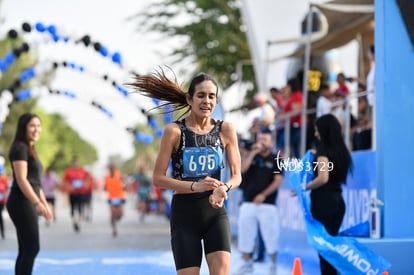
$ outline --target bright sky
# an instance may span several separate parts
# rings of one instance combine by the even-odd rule
[[[85,66],[87,72],[83,73],[68,69],[62,69],[58,70],[56,79],[51,83],[51,89],[68,90],[77,94],[78,100],[73,100],[60,96],[51,96],[43,97],[39,102],[41,107],[50,112],[58,112],[64,115],[71,126],[79,132],[81,136],[96,146],[99,152],[98,168],[104,166],[109,155],[118,154],[125,158],[133,157],[133,146],[134,138],[124,129],[129,126],[133,126],[140,121],[145,121],[137,106],[144,107],[149,105],[146,100],[135,95],[124,97],[106,81],[99,77],[106,74],[120,84],[128,82],[131,76],[126,70],[132,69],[139,73],[145,73],[162,64],[156,52],[165,52],[161,45],[153,43],[150,37],[144,37],[136,32],[134,22],[124,20],[144,7],[149,1],[125,0],[121,1],[79,0],[61,1],[47,0],[29,1],[23,0],[3,0],[0,7],[0,15],[4,21],[0,26],[0,35],[4,36],[10,28],[16,29],[20,34],[22,23],[27,22],[33,26],[37,21],[47,25],[55,25],[59,31],[66,31],[70,37],[77,37],[87,34],[91,36],[92,41],[99,42],[108,48],[109,52],[120,52],[126,65],[126,69],[121,69],[108,58],[102,56],[94,50],[92,46],[86,47],[72,43],[64,44],[63,42],[55,43],[34,31],[26,37],[30,40],[30,46],[39,50],[40,58],[43,62],[58,61],[68,61]],[[110,110],[114,116],[112,120],[108,118],[101,112],[90,105],[91,100],[95,100]]]
[[[102,170],[110,155],[118,154],[125,158],[132,157],[134,138],[124,129],[144,119],[136,106],[149,106],[148,101],[135,95],[125,98],[110,85],[98,77],[107,74],[119,84],[129,82],[130,76],[126,69],[122,70],[107,58],[102,57],[91,46],[87,47],[62,42],[56,43],[44,38],[37,31],[27,36],[32,47],[37,46],[42,61],[67,61],[86,66],[87,73],[81,73],[67,69],[59,70],[56,78],[51,85],[51,89],[68,90],[78,95],[78,100],[72,100],[59,96],[46,96],[38,102],[47,112],[58,112],[64,115],[69,123],[84,138],[96,146],[99,153],[99,160],[94,170]],[[126,67],[145,74],[166,61],[156,53],[166,53],[171,48],[171,41],[165,42],[156,41],[153,37],[145,36],[136,32],[134,22],[127,22],[125,18],[143,9],[152,0],[124,0],[120,1],[108,0],[38,0],[34,1],[20,0],[2,0],[0,8],[0,16],[5,21],[0,24],[0,36],[4,36],[12,27],[20,32],[22,23],[27,22],[33,25],[38,22],[48,25],[54,25],[60,30],[65,31],[72,37],[78,37],[87,34],[108,48],[109,52],[121,52]],[[301,24],[309,3],[307,0],[276,1],[272,0],[245,0],[253,3],[254,35],[257,40],[256,48],[263,54],[266,41],[296,37],[300,34]],[[286,81],[287,60],[273,64],[269,70],[268,85],[281,87]],[[295,44],[272,47],[271,57],[280,56],[295,50]],[[237,87],[224,100],[226,110],[242,104],[233,99],[241,94]],[[90,105],[90,100],[95,100],[110,110],[115,115],[112,120]],[[349,63],[349,55],[338,56],[338,61],[351,76],[354,72]],[[240,116],[228,116],[237,125],[246,124],[246,119]],[[322,0],[315,0],[314,3],[326,2]]]

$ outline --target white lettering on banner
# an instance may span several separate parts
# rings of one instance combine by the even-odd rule
[[[296,198],[291,196],[291,191],[284,189],[280,189],[278,195],[278,204],[280,224],[282,228],[301,231],[305,231],[305,225],[303,217],[303,213],[301,208]]]
[[[354,189],[343,187],[343,196],[345,201],[346,207],[346,211],[345,215],[340,231],[344,230],[353,226],[359,223],[366,222],[369,218],[369,205],[371,198],[376,197],[376,190],[372,189],[370,190],[366,188],[362,189]]]
[[[337,245],[335,246],[331,243],[321,237],[316,236],[312,236],[314,241],[318,243],[320,246],[324,246],[330,249],[331,250],[338,252],[338,254],[342,256],[345,260],[353,265],[359,271],[368,275],[374,275],[378,274],[379,270],[377,269],[372,269],[371,265],[367,259],[361,258],[361,255],[359,254],[355,251],[351,249],[350,249],[348,245]]]

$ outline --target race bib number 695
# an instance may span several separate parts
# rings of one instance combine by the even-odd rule
[[[221,148],[217,147],[186,147],[183,151],[184,173],[183,176],[188,177],[192,177],[207,176],[212,174],[220,168],[222,159],[222,152]]]

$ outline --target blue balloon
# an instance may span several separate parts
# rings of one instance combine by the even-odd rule
[[[166,113],[164,116],[164,123],[165,123],[167,124],[172,122],[173,118],[173,117],[172,113]]]
[[[157,121],[154,119],[150,119],[149,122],[150,127],[153,129],[155,129],[157,126]]]
[[[107,116],[112,119],[113,117],[113,113],[109,111],[106,107],[101,106],[101,111]]]
[[[156,134],[158,138],[161,138],[163,134],[163,130],[164,129],[161,128],[157,129]]]
[[[54,42],[58,42],[60,38],[57,34],[52,34],[52,38]]]
[[[26,82],[29,78],[27,74],[25,73],[27,72],[22,72],[19,78],[22,83]]]
[[[159,100],[154,98],[152,98],[153,103],[158,106],[159,104]]]
[[[26,82],[35,76],[35,72],[34,68],[30,68],[25,71],[24,71],[21,73],[19,78],[23,83]]]
[[[9,53],[5,56],[4,61],[7,66],[8,66],[12,65],[14,62],[16,58],[14,54],[13,53]]]
[[[36,74],[35,70],[32,66],[32,68],[27,69],[27,72],[30,78],[34,77]]]
[[[102,46],[101,47],[99,51],[102,56],[106,57],[108,54],[108,49],[106,47]]]
[[[16,97],[18,101],[22,101],[28,99],[30,99],[32,97],[31,90],[27,89],[23,90],[20,90],[17,95]]]
[[[72,91],[65,90],[63,94],[68,97],[74,99],[77,97],[75,93],[71,92]]]
[[[126,89],[119,85],[116,86],[116,87],[119,92],[126,97],[128,96],[128,91]]]
[[[39,22],[35,24],[35,29],[40,32],[44,32],[46,28],[45,27],[43,24],[44,23]]]
[[[5,72],[6,72],[8,67],[6,63],[0,60],[0,71]]]
[[[144,137],[142,133],[138,132],[135,134],[135,138],[138,142],[142,142],[144,139]]]
[[[112,61],[115,63],[119,63],[117,64],[122,65],[121,62],[121,54],[117,52],[115,52],[112,56]]]
[[[57,29],[55,25],[51,25],[47,27],[47,30],[50,34],[57,35]]]
[[[144,139],[144,143],[147,144],[151,144],[153,141],[153,137],[150,135],[146,135]]]

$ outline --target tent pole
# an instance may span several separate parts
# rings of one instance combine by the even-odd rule
[[[301,127],[300,154],[302,156],[304,156],[306,148],[307,126],[307,117],[308,95],[308,73],[310,65],[311,51],[311,43],[312,21],[312,5],[309,1],[309,10],[307,18],[307,24],[306,33],[307,37],[305,51],[303,73],[303,81],[302,85],[303,99],[303,105],[301,117],[302,124]]]
[[[269,41],[267,41],[266,46],[266,51],[265,56],[263,78],[262,89],[266,89],[258,92],[263,92],[267,89],[268,85],[267,83],[268,79],[269,67],[270,49],[270,45]]]

